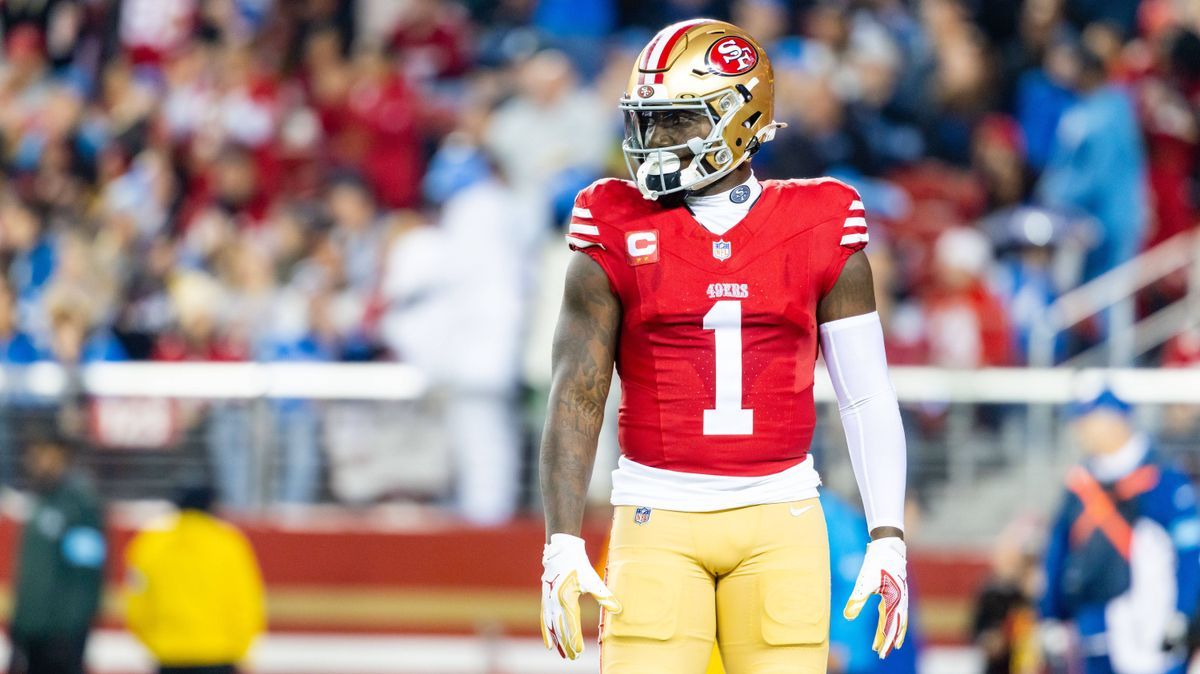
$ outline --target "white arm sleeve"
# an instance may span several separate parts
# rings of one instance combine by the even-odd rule
[[[888,375],[881,322],[877,312],[822,323],[820,327],[821,346],[838,402],[852,465],[863,503],[869,530],[884,526],[903,528],[906,478],[906,445],[897,399]]]

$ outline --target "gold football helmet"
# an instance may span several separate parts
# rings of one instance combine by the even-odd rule
[[[665,194],[698,189],[726,175],[750,157],[784,125],[773,121],[773,71],[764,51],[751,36],[730,23],[708,19],[698,19],[674,24],[658,32],[641,52],[619,105],[625,116],[626,132],[622,148],[630,174],[646,199],[656,199]],[[654,147],[653,135],[657,118],[682,112],[705,115],[711,124],[707,137],[694,137],[680,144]]]

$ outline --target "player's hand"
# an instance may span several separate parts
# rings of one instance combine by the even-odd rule
[[[872,648],[881,659],[886,657],[891,651],[902,646],[907,631],[909,602],[906,565],[906,547],[904,541],[897,537],[885,537],[873,541],[868,544],[862,567],[851,595],[844,609],[844,617],[850,621],[856,618],[872,594],[880,594],[878,627]]]
[[[562,657],[573,660],[583,652],[583,644],[579,605],[580,594],[591,594],[602,607],[614,613],[621,612],[621,606],[589,563],[582,539],[566,534],[553,534],[548,545],[544,547],[541,610],[541,632],[547,649],[556,649]]]

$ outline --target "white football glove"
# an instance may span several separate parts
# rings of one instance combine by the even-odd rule
[[[588,561],[583,539],[567,534],[553,534],[548,545],[544,547],[541,610],[541,632],[547,649],[556,649],[563,658],[574,660],[584,651],[580,617],[579,598],[581,594],[591,594],[603,608],[614,613],[621,613],[621,606]]]
[[[871,594],[880,594],[878,627],[872,648],[882,660],[893,650],[902,646],[907,631],[909,596],[907,582],[906,559],[906,547],[904,541],[897,537],[886,537],[871,541],[868,545],[861,570],[852,593],[844,609],[844,617],[852,621],[858,616]]]

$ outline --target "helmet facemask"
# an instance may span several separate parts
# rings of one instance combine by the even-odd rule
[[[619,106],[624,114],[626,132],[622,147],[628,169],[642,194],[648,199],[656,199],[664,195],[701,188],[726,175],[749,156],[749,152],[741,153],[738,161],[726,140],[726,128],[748,98],[731,87],[700,97],[680,98],[652,101],[623,98]],[[688,113],[702,115],[708,119],[710,127],[706,137],[693,137],[682,143],[655,147],[655,129],[672,114]],[[686,167],[682,162],[690,156]]]

